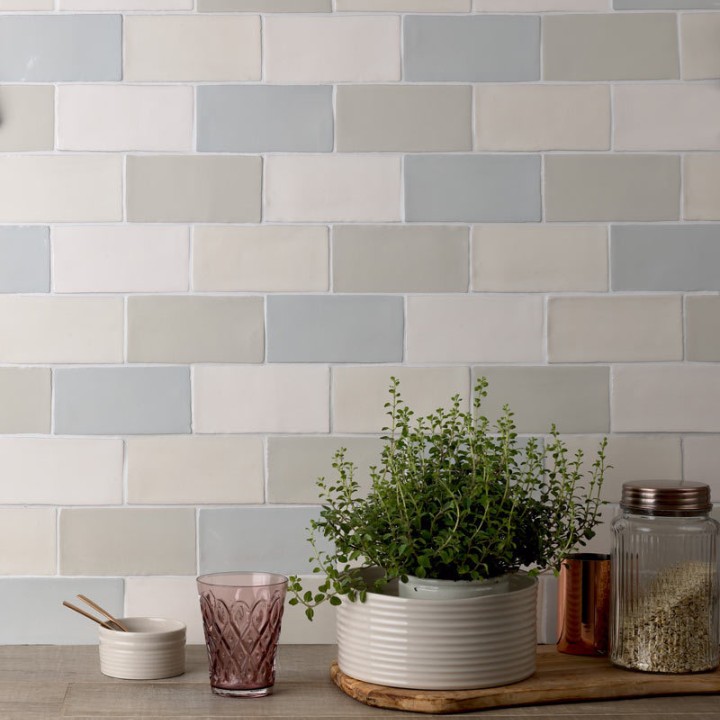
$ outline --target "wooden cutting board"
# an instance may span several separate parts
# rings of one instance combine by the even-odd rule
[[[536,673],[526,680],[512,685],[476,690],[452,691],[430,691],[395,688],[363,682],[350,677],[341,672],[336,661],[331,664],[331,677],[335,684],[349,696],[369,706],[425,713],[445,714],[493,708],[556,703],[572,701],[606,700],[666,695],[710,694],[720,693],[720,670],[707,673],[680,675],[669,675],[627,671],[612,666],[608,659],[576,656],[558,653],[554,646],[539,646]]]

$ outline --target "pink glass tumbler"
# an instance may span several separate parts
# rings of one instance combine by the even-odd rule
[[[203,575],[197,579],[208,656],[211,690],[218,695],[236,697],[261,697],[270,694],[274,685],[277,649],[288,579],[283,575],[260,572],[229,572]]]

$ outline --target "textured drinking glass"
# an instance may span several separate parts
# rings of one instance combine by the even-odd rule
[[[228,572],[200,576],[197,581],[209,662],[210,683],[213,693],[224,696],[239,697],[259,697],[271,694],[275,678],[276,656],[288,579],[282,575],[262,572]]]

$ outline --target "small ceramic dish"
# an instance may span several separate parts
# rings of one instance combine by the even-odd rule
[[[141,680],[158,679],[182,675],[185,670],[185,656],[186,626],[180,621],[162,618],[142,617],[119,618],[130,631],[125,632],[99,627],[99,640],[100,669],[103,674],[114,678]]]

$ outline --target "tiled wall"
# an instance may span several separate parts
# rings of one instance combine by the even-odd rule
[[[189,621],[191,641],[201,640],[193,579],[198,572],[244,568],[307,573],[306,525],[316,512],[314,477],[329,471],[332,452],[342,443],[365,466],[377,456],[388,378],[397,374],[407,399],[422,411],[435,408],[482,373],[491,379],[490,411],[511,402],[522,433],[545,433],[554,420],[572,447],[592,448],[602,434],[611,433],[608,497],[615,500],[623,479],[705,479],[720,489],[720,0],[599,0],[0,0],[0,574],[0,642],[94,642],[94,627],[59,607],[61,600],[81,591],[118,612],[175,615]],[[329,614],[310,627],[295,608],[286,616],[285,641],[333,639]]]

